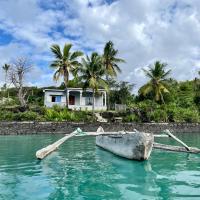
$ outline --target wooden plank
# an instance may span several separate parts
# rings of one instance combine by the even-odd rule
[[[169,135],[163,134],[154,134],[154,137],[162,137],[160,138],[165,137],[169,137]]]
[[[75,131],[70,134],[66,135],[62,138],[54,143],[49,145],[46,147],[41,149],[36,152],[36,157],[41,160],[42,159],[43,159],[58,148],[60,145],[70,138],[74,136],[76,136],[74,135],[78,133]]]
[[[128,132],[121,131],[117,132],[84,132],[84,134],[78,135],[75,136],[91,136],[106,135],[110,135],[121,134],[119,135],[126,134],[130,134],[135,132]],[[168,135],[164,134],[154,134],[154,137],[170,137]]]
[[[195,153],[200,153],[200,149],[194,147],[190,147],[190,150],[188,150],[184,147],[179,146],[175,146],[163,144],[157,143],[154,142],[153,147],[156,149],[160,149],[170,151],[180,152]]]
[[[184,143],[184,142],[179,139],[174,135],[167,129],[163,132],[165,133],[171,137],[175,140],[182,145],[189,151],[190,149],[191,148]]]

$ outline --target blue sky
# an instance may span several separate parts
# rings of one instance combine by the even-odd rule
[[[127,81],[136,84],[135,92],[146,80],[141,69],[151,64],[156,60],[167,62],[172,70],[172,77],[181,80],[191,79],[197,76],[197,71],[200,70],[200,1],[196,0],[184,0],[180,1],[176,0],[136,0],[132,1],[128,0],[67,0],[0,0],[0,65],[11,61],[17,57],[25,56],[30,58],[34,66],[31,76],[27,76],[26,84],[31,85],[44,86],[57,84],[52,81],[53,71],[49,68],[49,64],[54,59],[50,51],[50,46],[55,43],[62,45],[69,42],[73,44],[73,49],[84,51],[85,54],[89,54],[93,51],[98,51],[100,54],[106,41],[112,40],[119,51],[119,56],[125,59],[126,63],[121,66],[122,72],[119,76],[119,80]],[[4,75],[0,68],[0,84],[3,85]]]

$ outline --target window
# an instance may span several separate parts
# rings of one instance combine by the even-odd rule
[[[61,102],[61,96],[57,96],[59,95],[55,96],[52,96],[52,102]]]

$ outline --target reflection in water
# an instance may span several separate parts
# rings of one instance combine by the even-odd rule
[[[26,199],[34,200],[45,199],[57,200],[66,199],[86,199],[90,200],[111,199],[122,199],[126,200],[133,199],[174,199],[178,198],[185,199],[200,199],[200,156],[195,154],[177,153],[158,150],[154,150],[149,160],[141,162],[124,159],[114,155],[95,146],[94,137],[80,137],[72,138],[61,146],[61,148],[42,161],[35,160],[35,151],[46,145],[55,141],[62,136],[48,135],[30,135],[28,136],[4,136],[0,137],[0,199],[8,200],[13,199],[19,200]],[[190,145],[200,147],[200,135],[193,135],[195,136],[182,135],[181,138]],[[175,143],[169,139],[162,141],[159,139],[160,142]]]
[[[130,160],[125,159],[114,155],[102,149],[97,147],[96,150],[96,155],[98,159],[102,162],[108,162],[109,160],[110,166],[115,173],[116,174],[120,174],[120,176],[115,178],[114,183],[117,185],[118,189],[123,195],[127,199],[129,195],[133,194],[138,197],[148,198],[148,197],[152,199],[156,196],[157,191],[153,189],[155,185],[155,183],[156,173],[152,170],[151,163],[148,161],[141,162]]]

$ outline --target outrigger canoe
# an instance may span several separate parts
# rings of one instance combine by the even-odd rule
[[[65,135],[64,137],[53,143],[41,149],[36,152],[36,157],[39,159],[43,159],[57,149],[63,143],[70,138],[74,136],[96,136],[96,145],[119,156],[130,159],[139,160],[147,160],[151,154],[152,148],[160,149],[170,151],[182,152],[191,153],[200,153],[200,149],[193,147],[187,146],[184,142],[179,139],[168,130],[162,131],[166,135],[161,134],[161,135],[149,133],[139,132],[135,128],[133,132],[127,132],[123,131],[117,132],[104,132],[103,128],[99,127],[96,132],[84,132],[79,128],[70,134]],[[154,137],[171,137],[184,147],[177,146],[167,145],[154,142]]]

